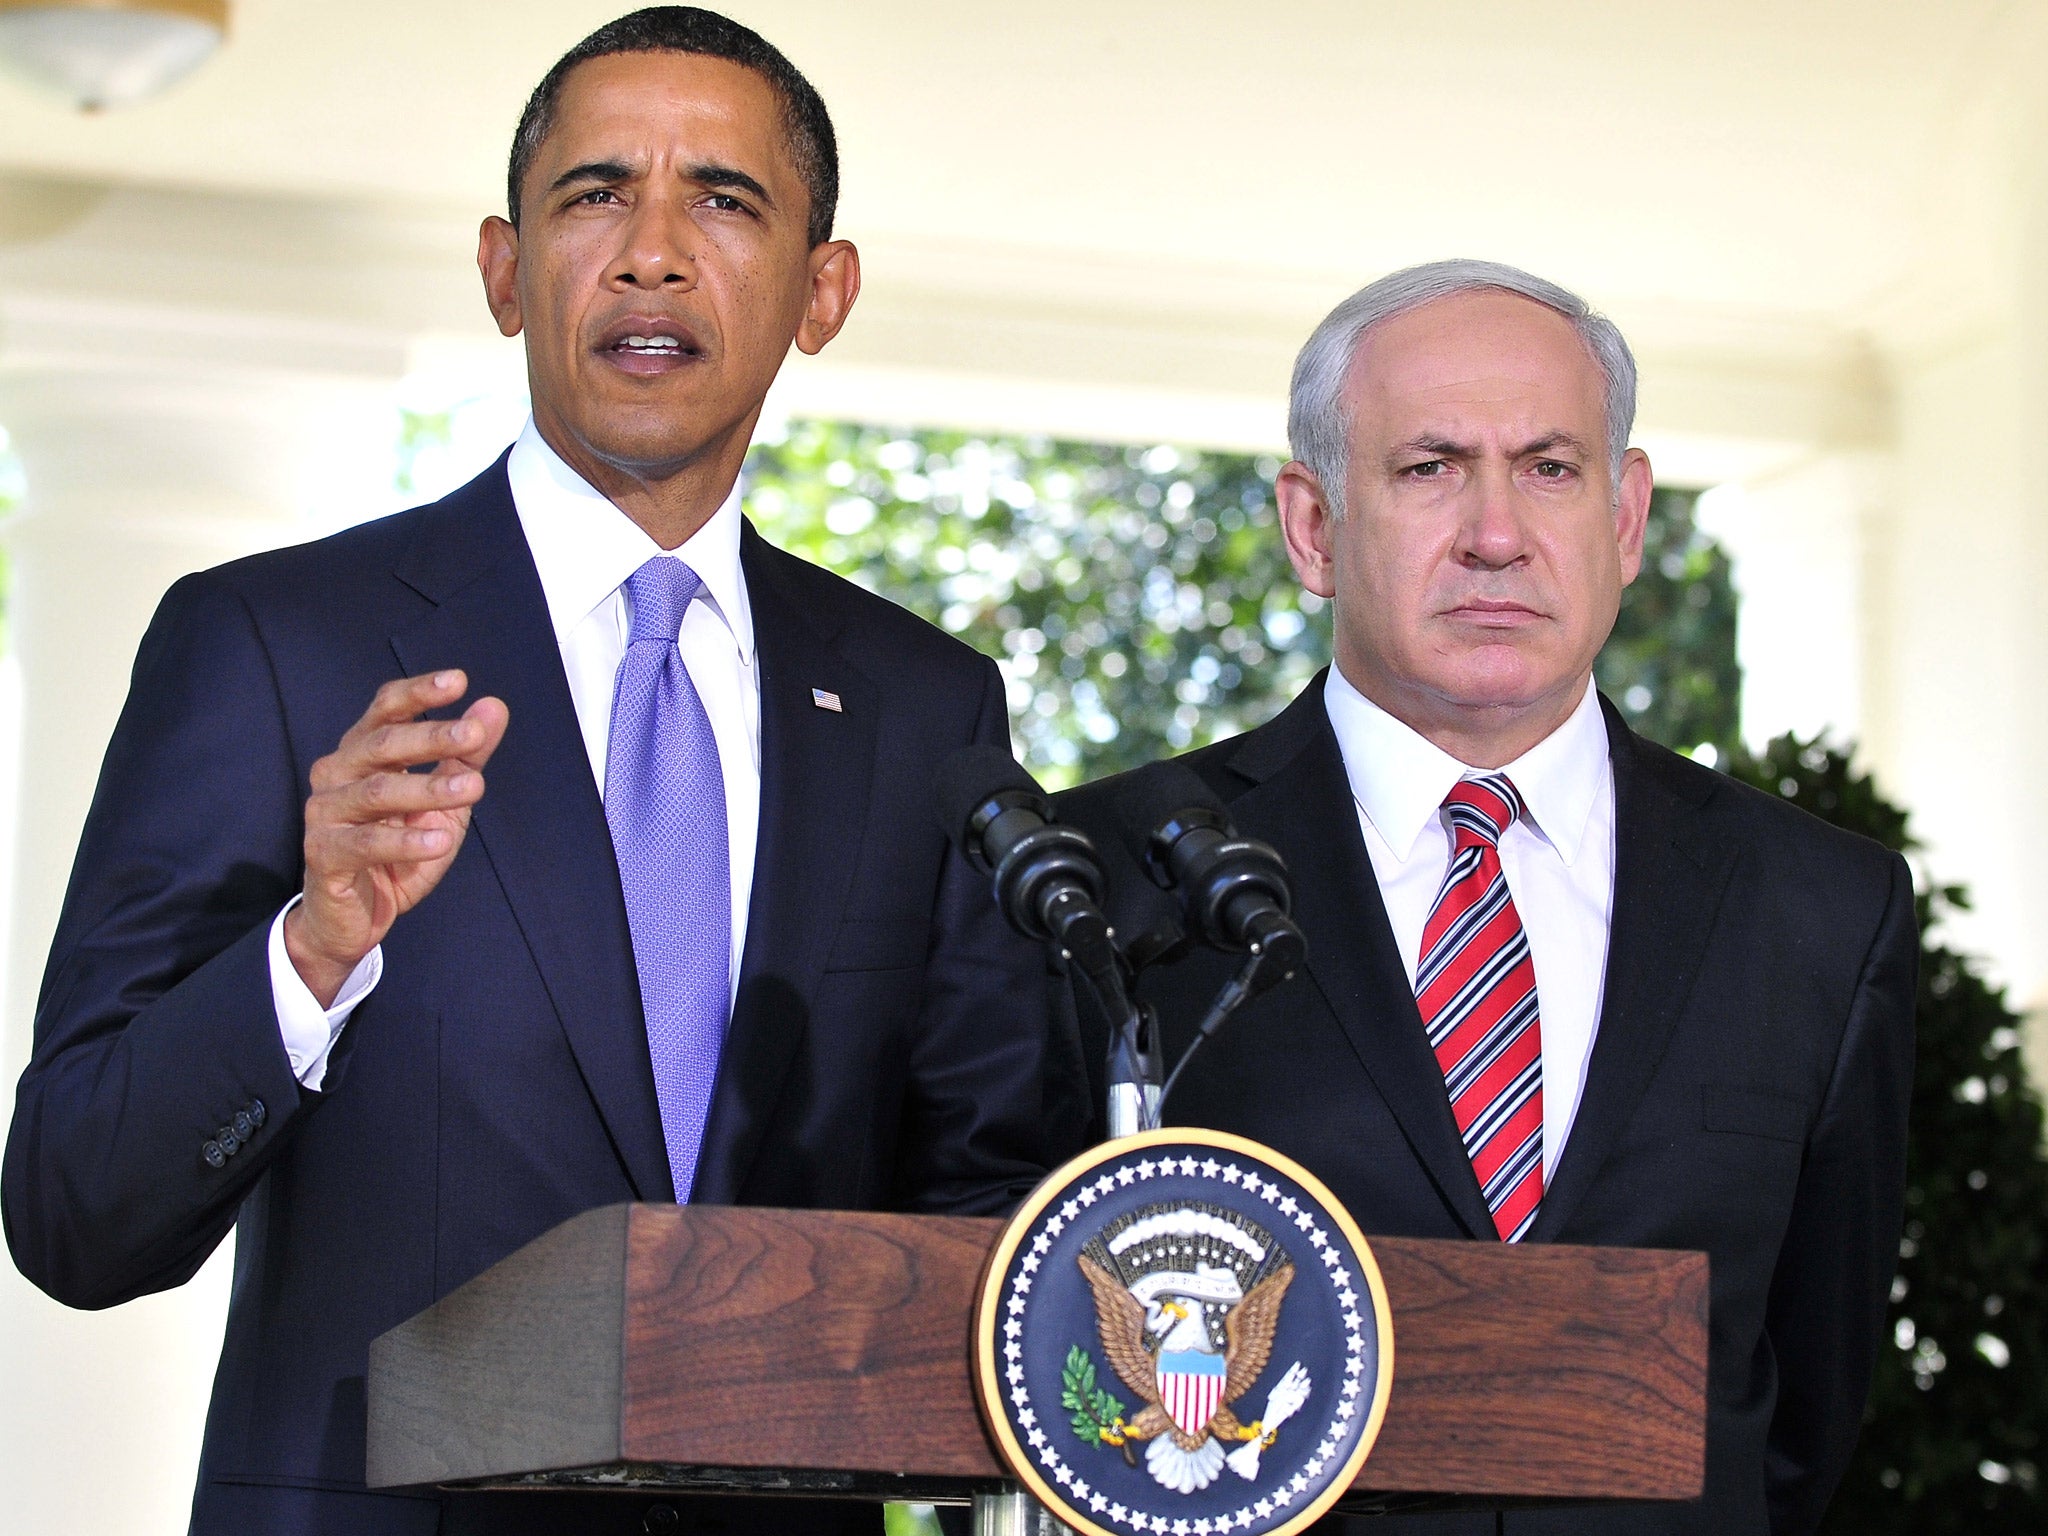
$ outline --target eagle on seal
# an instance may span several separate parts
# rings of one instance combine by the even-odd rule
[[[1241,1424],[1230,1406],[1256,1382],[1269,1360],[1282,1302],[1295,1270],[1285,1262],[1245,1293],[1230,1270],[1201,1264],[1195,1272],[1154,1271],[1129,1287],[1084,1252],[1077,1262],[1094,1295],[1102,1344],[1111,1366],[1144,1405],[1129,1423],[1118,1425],[1122,1441],[1148,1441],[1147,1466],[1161,1483],[1185,1492],[1208,1485],[1221,1469],[1225,1456],[1218,1442],[1258,1441],[1265,1426]],[[1225,1345],[1219,1351],[1208,1323],[1207,1304],[1224,1304]]]

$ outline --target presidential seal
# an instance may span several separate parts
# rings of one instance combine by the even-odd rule
[[[1322,1184],[1292,1161],[1241,1137],[1191,1128],[1170,1128],[1104,1143],[1053,1173],[1016,1214],[994,1252],[979,1300],[975,1328],[977,1378],[985,1415],[1010,1468],[1042,1503],[1084,1536],[1290,1536],[1319,1518],[1349,1487],[1370,1450],[1384,1414],[1393,1365],[1391,1322],[1381,1277],[1364,1237]]]

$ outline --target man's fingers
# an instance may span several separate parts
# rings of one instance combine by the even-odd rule
[[[481,798],[483,786],[480,773],[456,764],[453,771],[422,774],[399,772],[378,773],[316,794],[307,806],[308,823],[335,825],[360,824],[419,813],[454,810],[471,805]]]
[[[469,810],[485,792],[481,769],[503,736],[509,712],[499,699],[478,699],[457,719],[421,719],[461,701],[469,682],[458,668],[386,683],[332,753],[313,764],[305,818],[306,902],[287,925],[287,950],[310,986],[317,975],[334,983],[322,995],[330,996],[341,978],[327,976],[327,962],[359,957],[383,935],[393,918],[430,891],[462,842]]]
[[[490,734],[485,726],[466,717],[458,719],[388,723],[363,730],[359,736],[353,729],[333,755],[321,761],[329,783],[315,787],[329,787],[380,772],[405,769],[452,759],[466,759],[469,753],[486,747]]]
[[[467,689],[466,675],[459,669],[443,669],[435,672],[391,681],[380,687],[357,726],[369,728],[411,719],[429,710],[456,702]]]
[[[429,862],[446,856],[454,846],[456,834],[446,827],[419,827],[372,823],[328,826],[310,830],[307,837],[308,869],[310,877],[345,880],[373,867]]]
[[[482,769],[502,741],[509,722],[509,710],[502,700],[488,696],[473,702],[464,713],[463,721],[477,726],[484,733],[477,744],[461,751],[457,760],[471,769]]]
[[[319,760],[313,767],[312,788],[326,789],[383,768],[416,766],[462,750],[463,733],[440,739],[399,734],[411,725],[452,726],[458,722],[418,722],[419,714],[457,702],[467,689],[467,677],[460,669],[444,669],[436,672],[397,680],[381,685],[367,710],[342,737],[334,752]]]

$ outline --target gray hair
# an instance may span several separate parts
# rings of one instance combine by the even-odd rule
[[[1618,494],[1622,459],[1628,445],[1636,407],[1637,373],[1634,357],[1617,327],[1574,293],[1517,268],[1480,260],[1454,259],[1410,267],[1381,278],[1344,300],[1322,321],[1298,354],[1290,387],[1289,436],[1293,456],[1316,474],[1333,516],[1344,517],[1352,420],[1344,389],[1351,365],[1366,334],[1380,323],[1440,299],[1468,292],[1497,291],[1518,295],[1545,306],[1570,321],[1602,373],[1605,386],[1605,426],[1610,471]]]

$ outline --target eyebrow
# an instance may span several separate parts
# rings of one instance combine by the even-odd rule
[[[580,183],[607,183],[628,180],[634,173],[634,168],[621,161],[591,161],[574,166],[563,172],[549,184],[549,192],[556,192]]]
[[[681,168],[683,178],[707,187],[745,191],[771,209],[777,208],[776,200],[756,178],[736,168],[711,164],[693,164]],[[566,170],[550,183],[549,192],[556,192],[581,184],[606,184],[630,180],[639,172],[639,168],[619,160],[598,160],[581,163]]]
[[[1525,445],[1516,451],[1513,457],[1522,458],[1559,449],[1567,449],[1584,456],[1590,456],[1592,450],[1585,442],[1573,434],[1561,431],[1552,431]]]
[[[1458,443],[1446,438],[1425,434],[1416,436],[1393,445],[1389,452],[1389,459],[1403,458],[1416,454],[1455,459],[1471,458],[1478,452],[1472,445]]]
[[[684,168],[685,179],[713,188],[731,188],[746,192],[772,209],[777,206],[774,199],[765,186],[754,177],[736,168],[709,164],[694,164]]]
[[[1479,456],[1480,451],[1476,446],[1429,434],[1422,434],[1394,445],[1390,457],[1404,457],[1412,453],[1422,453],[1452,459],[1469,459]],[[1509,457],[1518,459],[1562,448],[1572,450],[1583,455],[1591,453],[1586,444],[1573,434],[1562,431],[1551,431],[1513,450]]]

